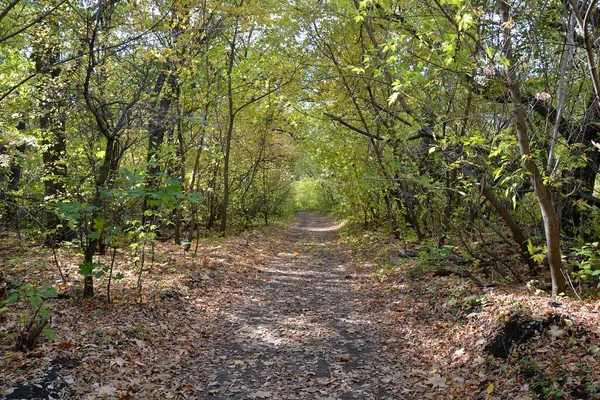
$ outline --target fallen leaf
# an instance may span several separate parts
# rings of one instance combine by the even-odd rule
[[[493,392],[495,387],[493,383],[490,383],[487,388],[486,391],[488,395],[492,393]]]
[[[551,325],[549,330],[548,333],[552,338],[558,338],[563,336],[565,332],[565,331],[561,329],[557,326],[555,325]]]
[[[123,359],[119,357],[112,359],[110,363],[111,366],[116,365],[120,366],[118,367],[123,367],[124,364],[125,366],[126,361]]]
[[[256,398],[263,399],[269,398],[272,396],[271,392],[265,391],[259,391],[252,393],[250,396],[251,398],[256,399]]]
[[[425,383],[430,385],[435,388],[437,387],[441,388],[446,387],[446,378],[441,376],[440,374],[436,373],[425,381]]]
[[[109,329],[106,332],[107,334],[113,336],[111,335],[116,335],[118,332],[119,331],[115,328],[113,327]]]
[[[103,385],[105,386],[102,386],[97,389],[97,393],[100,395],[111,396],[115,395],[115,394],[117,390],[115,387],[107,385]]]
[[[478,356],[473,362],[473,363],[475,366],[482,365],[486,362],[485,358]]]

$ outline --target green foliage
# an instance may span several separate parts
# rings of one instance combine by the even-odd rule
[[[569,10],[551,2],[541,8],[534,2],[511,3],[511,20],[502,26],[498,7],[484,8],[463,0],[420,2],[333,1],[329,2],[208,2],[157,8],[149,3],[107,2],[104,18],[96,18],[98,3],[64,5],[20,33],[32,18],[51,9],[51,3],[23,2],[3,15],[5,31],[18,33],[1,41],[3,74],[0,78],[0,168],[5,177],[0,184],[2,192],[15,180],[12,172],[22,178],[0,211],[3,220],[27,220],[9,203],[13,202],[43,224],[55,212],[61,224],[79,232],[82,246],[148,240],[139,231],[142,220],[159,240],[174,236],[189,247],[194,238],[218,226],[218,219],[228,215],[228,228],[238,230],[304,209],[332,211],[353,223],[401,237],[465,246],[474,241],[488,244],[514,236],[505,217],[484,194],[484,187],[506,208],[525,237],[541,234],[541,215],[523,161],[532,161],[541,173],[544,185],[563,202],[564,225],[574,225],[568,235],[580,244],[600,231],[600,214],[579,197],[580,188],[593,195],[593,176],[598,169],[597,149],[588,142],[595,128],[587,103],[594,95],[587,70],[570,61],[586,59],[581,47],[564,46],[566,32],[555,27],[569,25]],[[512,45],[530,133],[531,154],[521,157],[506,87],[506,67],[512,66],[501,40],[505,28],[513,28]],[[47,175],[52,128],[64,129],[65,149],[56,154],[57,164],[68,166],[68,175],[61,178],[59,195],[47,196],[46,185],[57,180]],[[593,259],[581,253],[576,281],[595,282]],[[439,263],[448,249],[425,246],[420,266]],[[61,61],[30,77],[44,48]],[[80,273],[89,278],[102,269],[88,259]],[[544,259],[545,247],[528,245],[536,261]],[[552,111],[560,109],[563,122],[556,127]],[[46,106],[44,87],[51,96],[52,108]],[[49,119],[58,126],[39,129]],[[82,52],[81,43],[94,47]]]
[[[6,312],[10,306],[20,302],[25,302],[28,306],[28,311],[15,313],[19,320],[20,327],[14,335],[17,349],[34,347],[33,346],[38,336],[43,332],[50,340],[54,340],[56,336],[56,332],[48,326],[51,317],[52,311],[47,302],[48,299],[57,297],[56,289],[52,287],[50,283],[46,283],[41,286],[26,282],[22,282],[18,280],[14,280],[10,282],[12,288],[7,299],[0,303],[0,314]]]
[[[452,254],[453,250],[451,246],[446,246],[440,247],[432,241],[426,241],[420,246],[418,258],[416,263],[408,272],[408,276],[413,279],[417,279],[428,272],[433,270],[437,267],[444,265],[445,260],[448,255]]]
[[[79,265],[78,273],[84,277],[90,277],[99,278],[103,276],[104,272],[102,268],[103,264],[99,263],[90,263],[84,262]]]
[[[294,209],[299,211],[304,210],[327,211],[331,208],[330,200],[328,200],[324,186],[325,182],[322,180],[311,178],[303,178],[293,183],[293,189]]]
[[[531,238],[527,243],[527,248],[531,256],[536,263],[541,263],[545,259],[547,251],[547,248],[544,246],[537,246],[533,244]]]
[[[431,268],[432,267],[443,265],[444,262],[448,255],[452,254],[452,247],[448,246],[439,247],[432,242],[427,242],[422,244],[419,250],[419,262],[422,266]]]
[[[52,287],[50,283],[46,283],[40,287],[30,283],[25,283],[18,280],[14,280],[10,282],[13,289],[11,291],[8,298],[1,304],[12,304],[17,302],[20,300],[25,300],[30,305],[32,309],[36,309],[41,306],[44,301],[50,298],[55,298],[57,295],[56,289]],[[40,311],[41,316],[45,316],[49,315],[49,309],[46,308]]]
[[[574,283],[583,284],[587,285],[592,295],[600,292],[600,246],[598,242],[587,243],[580,247],[571,249],[576,258],[569,260],[569,262],[571,269],[570,273]]]

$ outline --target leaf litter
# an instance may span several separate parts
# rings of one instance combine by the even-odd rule
[[[551,390],[563,390],[563,398],[599,398],[594,388],[600,386],[598,303],[563,299],[554,301],[542,296],[531,296],[526,288],[503,287],[481,288],[458,276],[414,276],[416,250],[399,252],[392,269],[383,276],[376,251],[398,247],[396,243],[371,235],[341,237],[329,219],[303,212],[291,226],[256,230],[223,241],[205,240],[195,257],[168,243],[156,243],[155,261],[144,274],[143,306],[136,304],[135,276],[132,257],[124,252],[118,255],[125,280],[115,282],[110,305],[103,294],[104,280],[98,280],[98,296],[88,301],[75,296],[53,301],[52,328],[58,333],[56,342],[43,341],[30,353],[14,352],[6,334],[0,339],[0,391],[6,399],[27,398],[46,393],[50,398],[81,399],[443,399],[555,398]],[[58,279],[48,265],[51,256],[42,248],[34,249],[8,245],[0,251],[23,261],[9,264],[8,273],[23,280],[44,282]],[[75,285],[78,255],[62,249],[60,255],[69,283],[60,287],[65,291]],[[15,323],[11,316],[2,316],[0,330],[8,335]],[[488,347],[496,341],[502,350],[494,356]]]

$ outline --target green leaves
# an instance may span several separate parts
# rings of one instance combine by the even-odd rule
[[[84,277],[90,277],[99,278],[103,276],[108,270],[108,266],[102,263],[90,263],[85,261],[79,265],[78,273]]]
[[[548,251],[546,247],[541,247],[533,245],[533,244],[530,239],[527,242],[527,250],[531,256],[532,259],[537,263],[541,263],[546,257],[546,253],[548,253]]]
[[[588,282],[594,286],[594,290],[589,290],[588,294],[595,295],[598,293],[597,289],[600,289],[600,247],[598,242],[591,243],[587,243],[579,247],[573,248],[572,252],[576,257],[569,260],[571,268],[570,274],[574,281],[575,282]]]
[[[84,262],[79,265],[78,273],[83,276],[86,277],[92,276],[94,267],[94,263]]]
[[[459,31],[463,31],[467,30],[473,26],[474,22],[474,18],[472,13],[468,12],[464,12],[457,15],[456,19],[458,26]]]
[[[40,286],[33,283],[24,283],[14,279],[11,283],[12,288],[8,297],[5,301],[0,301],[0,310],[2,310],[8,305],[16,303],[21,300],[27,301],[30,310],[26,312],[19,312],[21,324],[16,335],[16,348],[20,350],[24,347],[32,346],[38,336],[31,336],[36,327],[43,327],[42,332],[51,340],[56,339],[56,332],[47,326],[52,312],[50,307],[45,301],[51,298],[56,298],[58,294],[56,290],[51,284],[47,282]]]
[[[7,299],[3,301],[3,304],[11,304],[15,303],[21,299],[26,299],[33,308],[39,307],[41,303],[48,299],[57,297],[57,290],[49,283],[45,283],[41,286],[31,283],[25,283],[18,280],[11,280],[11,286],[13,287]]]
[[[135,174],[125,167],[122,171],[127,180],[129,181],[131,186],[135,187],[138,184],[143,182],[143,176],[139,174]]]

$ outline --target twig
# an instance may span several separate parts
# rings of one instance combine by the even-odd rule
[[[112,253],[108,279],[107,286],[107,304],[110,304],[110,300],[111,286],[113,270],[116,256],[116,253],[117,247],[115,246]]]
[[[142,308],[142,285],[141,283],[142,275],[145,263],[145,255],[146,241],[144,240],[142,249],[139,272],[137,279],[137,292],[140,308]]]
[[[561,268],[561,272],[565,278],[569,285],[573,291],[573,292],[580,301],[582,301],[582,299],[576,290],[570,277],[568,273],[567,273],[562,269]]]

